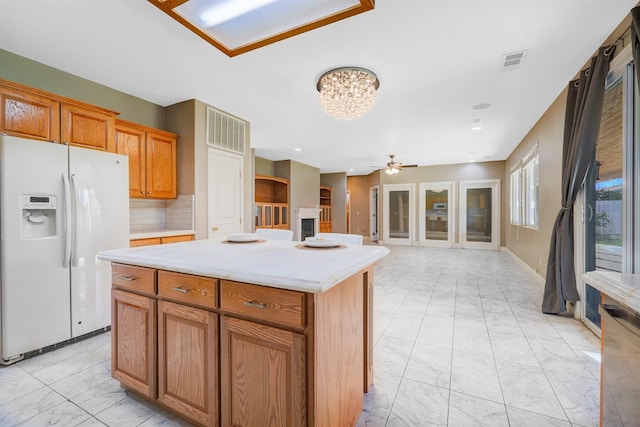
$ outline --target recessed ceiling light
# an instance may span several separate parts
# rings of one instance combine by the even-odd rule
[[[471,122],[476,123],[478,123],[482,120],[479,118],[475,118],[471,120],[473,121]]]
[[[302,151],[302,148],[295,148],[294,151],[298,152]]]
[[[491,104],[489,103],[479,103],[481,104],[477,104],[472,107],[473,110],[482,110],[487,109],[491,107]]]
[[[474,131],[482,130],[483,129],[482,126],[473,126],[475,127],[470,128]]]
[[[350,171],[350,172],[355,170],[353,168],[349,168],[348,171]]]

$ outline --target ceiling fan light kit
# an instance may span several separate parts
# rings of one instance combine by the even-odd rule
[[[347,120],[358,118],[370,111],[374,104],[380,83],[375,73],[367,69],[359,67],[340,67],[328,71],[321,75],[316,85],[323,109],[329,114],[337,118]]]
[[[399,173],[401,169],[406,168],[417,167],[417,165],[403,165],[402,163],[394,161],[395,155],[390,153],[389,158],[390,156],[390,161],[386,164],[385,173],[391,175]]]

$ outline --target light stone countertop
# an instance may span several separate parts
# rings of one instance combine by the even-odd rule
[[[182,235],[193,235],[195,234],[194,230],[190,229],[176,230],[163,230],[150,231],[136,232],[130,232],[130,240],[152,238],[166,237]]]
[[[322,293],[366,267],[378,261],[388,254],[389,250],[382,246],[356,245],[347,245],[343,248],[296,248],[301,242],[271,240],[249,243],[231,243],[204,239],[186,242],[101,251],[98,255],[99,259],[127,264],[198,275],[311,293]]]
[[[640,313],[640,274],[624,274],[612,272],[596,271],[592,271],[582,275],[584,281],[602,293],[608,296],[638,313]]]

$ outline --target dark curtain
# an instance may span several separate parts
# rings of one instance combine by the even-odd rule
[[[640,87],[640,41],[639,37],[640,31],[640,7],[636,7],[631,10],[632,23],[631,26],[631,37],[632,51],[637,87]]]
[[[542,312],[558,314],[566,311],[566,301],[574,302],[580,300],[576,285],[574,261],[573,206],[580,188],[595,157],[595,147],[601,119],[606,79],[610,61],[614,55],[615,46],[600,48],[597,56],[592,59],[589,68],[581,72],[579,79],[569,83],[563,145],[562,176],[561,186],[562,198],[562,205],[555,222],[551,239],[542,306]]]

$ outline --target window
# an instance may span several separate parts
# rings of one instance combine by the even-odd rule
[[[510,218],[511,224],[517,225],[521,225],[521,193],[520,180],[521,170],[519,164],[511,171],[510,182]]]
[[[524,226],[537,229],[539,225],[539,162],[537,146],[526,154],[518,163],[511,168],[510,183],[510,214],[511,224]]]
[[[529,156],[522,168],[522,173],[523,181],[522,185],[524,192],[524,226],[535,228],[537,229],[539,224],[539,205],[538,201],[539,197],[538,159],[537,152]]]

